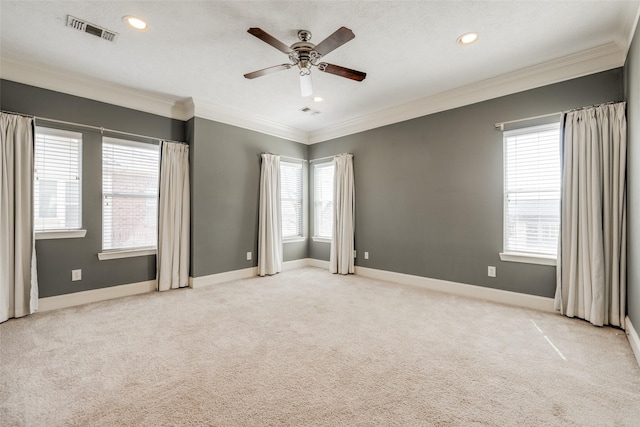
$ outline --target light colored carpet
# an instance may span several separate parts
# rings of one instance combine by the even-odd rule
[[[516,425],[637,426],[640,422],[640,372],[623,331],[610,328],[596,328],[587,323],[550,314],[457,297],[355,276],[336,276],[315,268],[304,268],[265,278],[254,278],[201,289],[148,294],[33,315],[1,324],[0,425],[5,426],[155,426],[168,425],[415,426],[426,425],[497,426]]]

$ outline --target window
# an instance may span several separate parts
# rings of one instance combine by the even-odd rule
[[[123,250],[152,249],[157,247],[157,217],[159,158],[159,146],[151,144],[104,137],[102,147],[103,201],[103,250]]]
[[[303,214],[302,209],[303,204],[302,183],[302,165],[297,163],[284,162],[280,161],[281,194],[282,226],[282,235],[283,239],[302,238],[302,218]]]
[[[40,127],[36,127],[34,155],[34,231],[39,232],[45,232],[78,230],[82,228],[81,203],[81,178],[82,134],[76,132]]]
[[[334,167],[332,162],[328,162],[314,165],[314,237],[322,239],[331,239],[333,226],[333,187]]]
[[[504,252],[556,258],[560,216],[560,187],[561,183],[559,142],[560,138],[559,123],[533,127],[504,132]]]

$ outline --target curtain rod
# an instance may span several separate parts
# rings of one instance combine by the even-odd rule
[[[281,158],[286,159],[298,161],[304,162],[308,162],[308,160],[304,159],[302,159],[291,157],[280,155]]]
[[[16,112],[4,110],[0,110],[0,112],[7,114],[19,115],[20,116],[32,118],[35,118],[35,116],[23,113]]]
[[[308,160],[304,159],[297,158],[293,157],[286,156],[274,153],[268,152],[264,152],[261,154],[268,154],[277,155],[284,159],[286,159],[303,162],[308,162]]]
[[[299,161],[313,163],[311,162],[316,162],[329,159],[332,159],[336,156],[329,156],[310,160],[302,159],[291,157],[280,155],[279,155],[281,158]],[[267,152],[265,152],[261,154],[272,154],[276,155],[278,154]]]
[[[564,110],[559,112],[542,115],[508,121],[496,123],[494,128],[504,131],[504,125],[514,123],[542,118],[550,117],[590,108],[608,105],[624,101],[610,101],[604,103],[591,105],[567,110]]]
[[[331,155],[333,156],[329,156],[313,159],[309,161],[311,162],[316,162],[329,159],[333,159],[333,158],[338,155]],[[350,153],[342,153],[345,154],[352,154]]]
[[[62,124],[90,129],[97,130],[102,134],[105,132],[114,133],[122,135],[130,136],[155,140],[158,141],[173,142],[175,143],[186,144],[185,142],[177,141],[155,137],[151,136],[132,133],[101,127],[79,123],[66,121],[55,119],[40,117],[23,113],[13,112],[4,110],[0,110],[4,113],[19,115],[26,117],[34,118],[34,121],[41,120],[48,122]]]
[[[310,162],[316,162],[329,159],[333,159],[334,156],[328,156],[326,157],[318,158],[310,160]]]
[[[543,118],[555,116],[563,114],[563,112],[555,112],[557,113],[552,113],[548,114],[535,116],[521,119],[519,119],[508,121],[497,123],[494,125],[496,129],[503,131],[504,131],[504,125],[526,121]]]

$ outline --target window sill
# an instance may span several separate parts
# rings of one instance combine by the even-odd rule
[[[331,243],[331,238],[323,237],[312,237],[313,242],[330,243]]]
[[[156,249],[143,249],[139,250],[125,250],[115,251],[101,252],[97,254],[99,260],[106,260],[126,258],[143,256],[156,255],[157,251]]]
[[[291,243],[295,243],[302,242],[306,241],[306,237],[293,237],[289,238],[283,238],[283,244]]]
[[[72,230],[50,231],[41,231],[35,232],[35,240],[63,239],[72,238],[83,238],[86,236],[87,230],[82,229],[80,230]]]
[[[557,261],[555,257],[542,255],[538,255],[519,253],[499,253],[501,261],[514,262],[534,264],[555,266]]]

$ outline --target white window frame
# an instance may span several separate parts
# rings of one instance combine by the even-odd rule
[[[34,221],[35,240],[74,238],[81,238],[86,236],[86,230],[82,228],[82,147],[83,133],[43,126],[35,126],[34,186],[34,206]],[[72,196],[77,202],[77,208],[78,222],[77,226],[71,227],[45,226],[44,222],[48,221],[42,217],[43,221],[39,221],[38,213],[40,200],[35,199],[40,191],[38,183],[39,180],[56,182],[56,200],[67,200],[67,183],[78,181],[77,192]],[[77,143],[77,158],[73,159],[70,155],[65,158],[58,157],[58,160],[69,162],[67,173],[70,176],[75,175],[75,180],[67,179],[53,179],[55,174],[53,170],[47,171],[45,164],[56,159],[41,157],[46,155],[46,147],[39,148],[45,143],[42,138],[63,138],[69,144]],[[49,222],[59,221],[58,216],[67,214],[66,202],[55,205],[56,214],[55,219]],[[74,159],[78,162],[72,165]],[[39,152],[43,148],[45,152]]]
[[[507,139],[514,136],[520,135],[531,134],[553,130],[558,131],[558,148],[557,153],[559,163],[560,159],[560,144],[561,134],[560,123],[556,123],[527,127],[505,132],[503,134],[503,153],[504,157],[503,178],[503,183],[504,187],[503,194],[503,251],[499,254],[502,261],[526,263],[545,265],[556,265],[557,255],[534,252],[525,252],[510,250],[509,246],[508,213],[508,198],[510,193],[507,187],[507,164],[508,160],[507,155]],[[559,195],[560,191],[561,177],[558,177],[558,185],[557,190]],[[558,222],[560,219],[560,213],[558,209]]]
[[[104,235],[105,231],[105,198],[114,195],[115,193],[105,191],[104,179],[105,175],[103,169],[102,176],[103,181],[102,190],[102,213],[103,217],[102,222],[102,252],[98,253],[98,259],[103,260],[141,256],[154,255],[157,253],[157,232],[155,235],[155,240],[154,245],[144,246],[122,247],[116,247],[105,249]],[[139,194],[131,195],[132,198],[139,198],[144,199],[148,202],[154,200],[156,204],[156,211],[158,206],[159,186],[160,158],[160,147],[156,144],[147,143],[138,141],[128,140],[110,137],[103,137],[102,144],[103,157],[105,144],[116,144],[126,146],[130,146],[143,148],[147,150],[153,149],[157,150],[158,160],[157,164],[156,187],[155,195],[143,195]],[[118,196],[127,198],[127,194],[121,194]]]
[[[313,194],[314,218],[313,225],[314,223],[314,231],[312,239],[314,242],[331,243],[332,236],[321,235],[317,232],[320,230],[321,212],[320,207],[324,201],[322,200],[318,200],[318,192],[316,175],[320,169],[332,168],[335,175],[335,168],[332,160],[325,162],[313,163],[313,178],[314,190]],[[332,180],[331,189],[332,195],[332,199],[331,203],[333,203],[333,178]]]
[[[298,204],[299,208],[299,218],[297,218],[299,229],[298,235],[284,236],[284,226],[282,229],[283,236],[282,237],[283,243],[287,243],[300,242],[305,240],[303,234],[303,219],[304,215],[303,192],[303,168],[301,163],[281,160],[280,162],[281,186],[281,198],[282,220],[284,224],[284,202],[289,201]],[[284,187],[282,179],[282,171],[283,167],[286,168],[296,169],[299,174],[299,199],[285,199],[283,191],[282,191]]]

